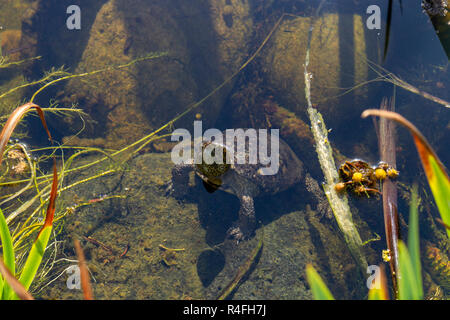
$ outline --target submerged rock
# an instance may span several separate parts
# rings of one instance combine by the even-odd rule
[[[0,30],[1,35],[0,36],[1,40],[0,44],[2,51],[2,55],[8,57],[8,61],[17,61],[18,59],[20,50],[21,32],[20,30],[6,30],[4,31]]]
[[[78,73],[126,63],[151,52],[168,52],[166,57],[140,62],[125,69],[107,71],[91,77],[69,81],[59,96],[62,101],[78,103],[98,124],[87,133],[105,137],[107,146],[116,147],[133,141],[145,133],[158,128],[186,109],[191,104],[199,100],[228,78],[239,68],[247,54],[247,42],[251,32],[252,20],[249,13],[249,5],[247,1],[235,0],[229,1],[207,0],[191,2],[173,0],[143,1],[110,0],[101,5],[89,31],[88,37],[80,58],[74,71]],[[208,126],[212,126],[215,122],[226,97],[232,85],[233,81],[201,105],[197,112],[201,113],[203,122]],[[177,126],[191,128],[195,115],[189,115],[177,122]],[[71,53],[60,50],[59,55],[67,55]]]
[[[19,62],[23,56],[29,54],[32,49],[33,45],[23,40],[23,33],[21,29],[22,24],[31,8],[35,6],[38,0],[19,0],[15,1],[2,1],[0,8],[0,43],[3,67],[9,63]],[[2,95],[12,89],[22,85],[27,82],[24,71],[30,64],[24,63],[18,65],[12,64],[5,68],[0,68],[0,94]],[[8,116],[25,98],[26,90],[23,88],[5,96],[0,99],[0,116]]]

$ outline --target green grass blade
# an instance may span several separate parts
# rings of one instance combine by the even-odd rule
[[[52,228],[55,209],[55,203],[57,195],[58,183],[58,179],[56,165],[56,159],[53,157],[53,179],[51,191],[44,224],[31,248],[30,252],[21,273],[19,280],[22,283],[26,290],[28,290],[35,276],[43,257],[48,241],[50,237]]]
[[[430,156],[429,162],[434,179],[428,179],[430,187],[432,191],[437,206],[443,221],[446,225],[450,225],[450,182],[446,173],[443,171],[434,157]],[[447,234],[450,239],[450,230],[447,228]],[[427,175],[428,178],[428,172]]]
[[[10,235],[9,229],[7,225],[6,220],[1,209],[0,210],[0,237],[2,245],[3,257],[4,262],[12,274],[14,274],[15,270],[15,261],[14,250],[12,242],[11,233]]]
[[[21,274],[19,280],[27,290],[28,290],[34,278],[39,267],[51,234],[52,226],[45,226],[41,231],[38,237],[34,243],[31,249]]]
[[[410,255],[406,246],[402,241],[399,241],[399,275],[398,279],[399,285],[399,300],[421,300],[423,297],[421,293],[422,290],[419,288],[419,284],[411,259]]]
[[[51,233],[55,209],[55,203],[57,195],[57,188],[58,181],[55,156],[53,154],[53,179],[49,202],[47,209],[45,222],[36,239],[33,244],[23,269],[19,280],[24,286],[27,291],[35,276],[40,264]],[[3,153],[11,135],[22,118],[31,108],[35,108],[39,116],[50,141],[53,141],[45,120],[44,114],[41,108],[33,103],[29,102],[17,108],[11,113],[0,134],[0,165],[3,158]],[[3,247],[5,266],[15,280],[15,274],[14,266],[15,260],[11,237],[4,216],[1,213],[0,232]],[[2,298],[9,299],[9,298],[18,299],[19,297],[16,293],[12,291],[6,295],[4,293]],[[3,283],[3,289],[13,289]]]
[[[312,291],[314,299],[317,300],[334,300],[333,296],[325,284],[320,276],[317,272],[313,267],[312,265],[307,265],[306,270],[307,279]]]
[[[0,208],[0,236],[2,247],[4,264],[13,275],[15,274],[15,256],[12,241],[11,235],[4,216],[2,211]],[[0,293],[2,299],[7,299],[12,292],[10,286],[3,282],[2,278],[2,290]]]
[[[408,250],[410,254],[411,261],[414,272],[417,285],[418,294],[423,297],[422,278],[421,269],[420,254],[419,231],[418,206],[417,185],[415,185],[412,192],[411,196],[410,209],[409,226],[408,237]]]

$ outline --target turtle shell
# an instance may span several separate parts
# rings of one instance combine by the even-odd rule
[[[201,164],[197,164],[195,170],[198,176],[211,187],[220,189],[238,196],[244,195],[248,195],[253,197],[262,194],[274,194],[287,189],[301,180],[303,175],[303,166],[301,162],[286,142],[276,136],[272,138],[271,134],[263,135],[259,135],[257,139],[248,138],[241,140],[230,135],[229,131],[223,131],[223,141],[217,140],[203,144],[204,148],[207,145],[211,148],[218,150],[222,149],[223,158],[229,160],[228,166],[221,164],[207,164],[204,162]],[[266,144],[268,152],[263,152],[258,148],[264,144],[260,139],[267,139]],[[271,157],[271,150],[276,151],[276,144],[278,141],[278,156]],[[230,151],[233,146],[234,151]],[[227,134],[230,139],[227,139]]]

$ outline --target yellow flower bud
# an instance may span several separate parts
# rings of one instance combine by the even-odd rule
[[[381,168],[377,168],[375,171],[375,175],[378,180],[384,180],[386,178],[387,174],[385,170]]]
[[[358,172],[355,172],[352,176],[352,180],[354,183],[358,183],[362,181],[363,177],[362,173]]]
[[[387,174],[390,178],[394,178],[398,177],[399,173],[396,169],[392,168],[389,168],[387,172]]]
[[[382,250],[382,257],[383,261],[388,262],[391,260],[391,254],[389,249],[385,249],[387,250]]]

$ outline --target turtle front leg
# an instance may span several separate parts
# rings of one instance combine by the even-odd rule
[[[172,170],[172,178],[167,189],[167,192],[172,195],[176,198],[181,199],[188,193],[189,187],[189,174],[193,169],[193,164],[176,164]]]
[[[252,196],[244,195],[239,198],[240,199],[240,203],[239,218],[237,224],[228,230],[228,236],[233,238],[238,241],[249,239],[253,234],[256,228],[256,220],[255,215],[254,202]]]

